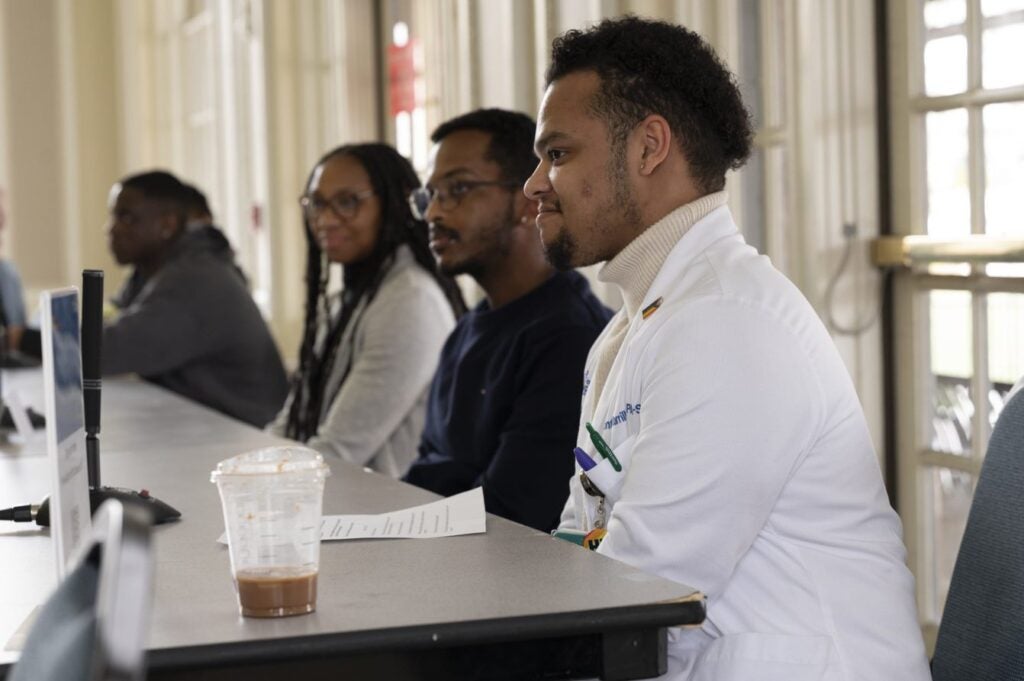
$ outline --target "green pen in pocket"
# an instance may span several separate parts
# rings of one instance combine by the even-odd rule
[[[622,468],[620,463],[613,451],[591,424],[588,421],[585,426],[590,436],[592,442],[597,451],[602,457],[611,461],[612,466],[616,472],[621,472]]]

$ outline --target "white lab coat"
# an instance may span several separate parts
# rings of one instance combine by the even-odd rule
[[[899,519],[889,505],[862,410],[847,372],[824,326],[799,291],[743,240],[725,206],[696,223],[672,249],[639,309],[662,297],[662,304],[646,320],[636,311],[595,406],[584,393],[583,420],[593,422],[624,466],[616,475],[606,459],[590,475],[608,494],[608,534],[598,551],[649,572],[698,588],[708,597],[707,621],[698,629],[669,630],[669,678],[694,681],[921,680],[930,678],[916,615],[913,578],[906,566]],[[561,526],[591,530],[598,507],[573,478]],[[601,462],[582,425],[577,443]],[[595,363],[601,337],[588,357],[586,386]]]

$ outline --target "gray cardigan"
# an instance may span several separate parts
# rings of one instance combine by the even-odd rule
[[[416,263],[407,247],[403,246],[397,251],[395,261],[369,305],[363,299],[353,314],[354,323],[344,329],[325,395],[336,395],[332,401],[325,399],[317,433],[306,444],[327,456],[334,456],[394,477],[402,475],[415,457],[424,422],[428,387],[435,370],[442,345],[454,325],[454,316],[446,297],[432,276]],[[294,391],[268,430],[277,435],[284,436]],[[315,352],[322,353],[328,323],[321,319]],[[350,364],[349,372],[339,387],[345,367]]]

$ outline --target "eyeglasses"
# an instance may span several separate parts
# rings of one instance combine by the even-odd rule
[[[412,191],[409,196],[409,205],[413,214],[417,219],[426,220],[427,213],[431,204],[436,201],[443,210],[454,210],[468,194],[478,188],[488,186],[497,186],[509,188],[522,186],[518,182],[503,180],[495,181],[455,181],[442,188],[421,187]]]
[[[338,218],[348,220],[352,219],[357,215],[362,202],[374,195],[374,190],[366,189],[355,193],[341,192],[325,200],[315,196],[305,195],[298,200],[307,220],[312,223],[322,216],[326,210],[330,209]]]

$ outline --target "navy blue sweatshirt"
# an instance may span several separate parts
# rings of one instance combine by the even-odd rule
[[[584,278],[576,272],[559,273],[530,293],[493,311],[486,300],[462,318],[443,346],[438,368],[431,385],[425,427],[417,458],[403,480],[447,496],[483,485],[487,511],[546,532],[556,527],[568,493],[568,482],[574,470],[573,449],[578,429],[584,364],[590,347],[612,314],[594,296]]]

